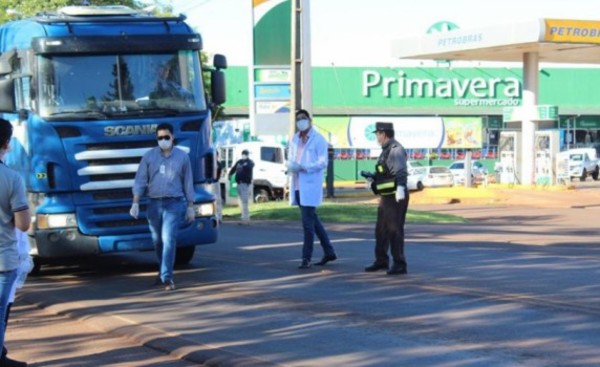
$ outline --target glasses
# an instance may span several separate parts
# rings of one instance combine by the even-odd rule
[[[163,140],[170,140],[171,138],[171,136],[169,135],[165,135],[163,136],[157,136],[157,139],[158,141]]]

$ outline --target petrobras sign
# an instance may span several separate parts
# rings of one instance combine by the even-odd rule
[[[544,41],[549,42],[574,43],[596,44],[600,43],[600,22],[596,21],[563,19],[544,19]]]
[[[491,76],[462,77],[464,78],[438,76],[411,78],[404,70],[398,70],[395,76],[383,75],[379,70],[364,70],[362,74],[362,97],[378,96],[388,98],[415,99],[453,99],[455,106],[478,106],[495,107],[516,106],[520,105],[521,83],[518,78],[507,76],[501,77]]]

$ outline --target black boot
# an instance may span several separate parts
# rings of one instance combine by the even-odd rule
[[[396,275],[407,274],[407,266],[403,264],[394,264],[387,272],[388,275]]]
[[[388,268],[388,264],[386,263],[378,263],[376,262],[371,265],[364,268],[365,272],[374,272],[380,270],[387,270]]]

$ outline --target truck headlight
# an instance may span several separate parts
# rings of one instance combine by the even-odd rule
[[[75,213],[64,213],[62,214],[37,214],[36,219],[37,227],[40,229],[65,228],[73,227],[77,227],[77,222],[76,218]]]
[[[204,203],[200,204],[195,204],[194,207],[195,215],[198,217],[202,217],[213,216],[215,212],[215,204],[213,203]]]

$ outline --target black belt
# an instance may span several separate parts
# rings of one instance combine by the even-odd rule
[[[152,200],[180,200],[184,198],[181,196],[177,197],[165,197],[149,198]]]

